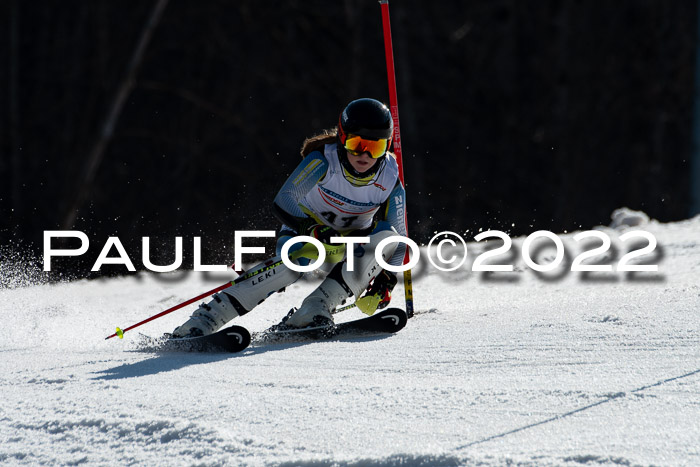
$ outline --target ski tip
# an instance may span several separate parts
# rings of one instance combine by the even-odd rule
[[[374,316],[380,316],[384,319],[389,321],[390,323],[389,329],[393,327],[392,333],[402,329],[406,326],[408,319],[408,314],[403,309],[399,308],[388,308]]]
[[[223,347],[230,352],[240,352],[249,346],[251,342],[252,336],[246,328],[239,326],[232,326],[222,331],[226,336],[226,343]]]
[[[123,339],[123,332],[121,328],[117,327],[116,330],[116,335],[121,339]]]

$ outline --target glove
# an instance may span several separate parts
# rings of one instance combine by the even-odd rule
[[[322,243],[327,244],[331,244],[330,239],[333,237],[340,236],[340,234],[331,227],[325,225],[315,224],[310,226],[306,233],[306,235],[310,236],[317,239]]]
[[[325,251],[325,263],[337,263],[343,260],[345,256],[345,244],[331,244],[330,238],[341,235],[329,226],[317,224],[313,224],[305,229],[300,228],[299,231],[318,240],[324,245]],[[306,258],[312,260],[318,258],[318,250],[312,245],[309,242],[289,256],[293,259],[302,258]]]
[[[326,244],[330,244],[330,238],[341,235],[331,227],[318,223],[318,221],[311,217],[306,217],[299,220],[296,230],[299,235],[305,235],[313,237]]]
[[[375,313],[377,309],[382,309],[389,305],[391,298],[391,292],[397,283],[397,279],[395,275],[383,269],[380,274],[376,276],[374,280],[368,288],[363,296],[355,302],[356,306],[364,313],[371,316]]]

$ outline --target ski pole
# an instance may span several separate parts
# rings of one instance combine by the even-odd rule
[[[122,330],[118,326],[115,333],[105,338],[106,340],[116,336],[123,339],[123,334],[128,331],[165,315],[184,307],[196,301],[229,287],[235,281],[231,281],[218,287],[172,307],[153,316]]]
[[[283,264],[283,260],[279,260],[256,270],[247,272],[238,277],[234,280],[221,285],[213,289],[172,307],[142,321],[124,329],[117,327],[115,333],[105,338],[107,340],[113,337],[117,336],[121,339],[124,333],[149,322],[186,306],[190,304],[220,291],[247,279]],[[312,260],[314,255],[310,252],[315,251],[312,244],[311,248],[307,248],[308,244],[300,249],[290,254],[289,258],[293,261],[301,257],[311,257]]]
[[[388,0],[379,0],[382,12],[382,20],[384,37],[385,53],[390,102],[390,108],[394,124],[393,150],[396,155],[399,171],[399,176],[401,183],[405,186],[399,122],[397,95],[394,63]],[[411,270],[409,269],[403,272],[406,307],[407,316],[410,318],[414,315],[413,292]],[[404,265],[408,263],[410,259],[408,246],[406,246],[406,250],[403,262]],[[406,231],[408,231],[407,217],[404,213],[404,220],[406,227]],[[407,213],[407,205],[404,212]]]
[[[184,302],[174,306],[155,315],[122,330],[118,326],[115,333],[105,338],[106,340],[116,336],[123,339],[123,334],[128,331],[186,306],[190,304],[220,291],[263,272],[267,271],[282,264],[282,259],[254,271],[250,271],[238,277],[234,280],[221,285],[207,292],[201,294]],[[294,253],[289,257],[294,259]]]

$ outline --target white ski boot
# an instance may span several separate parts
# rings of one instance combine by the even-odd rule
[[[360,297],[373,279],[383,271],[375,259],[374,252],[377,244],[385,238],[396,235],[394,231],[381,231],[370,236],[370,242],[362,247],[361,251],[356,251],[354,261],[354,270],[350,272],[346,261],[335,266],[326,278],[303,302],[299,309],[286,319],[283,324],[292,327],[305,327],[324,319],[333,322],[332,313],[338,306],[342,304],[351,296]],[[386,246],[381,253],[386,262],[393,254],[396,248],[396,242]]]
[[[250,270],[260,272],[251,274],[249,278],[233,285],[221,292],[213,295],[213,300],[200,306],[192,315],[188,321],[174,330],[171,336],[176,337],[208,335],[217,331],[229,321],[236,317],[246,314],[272,294],[283,289],[298,280],[302,274],[289,268],[281,263],[273,267],[271,266],[278,262],[279,256],[260,264]]]
[[[198,309],[191,315],[190,319],[174,330],[172,334],[173,337],[194,337],[212,334],[228,322],[239,315],[237,308],[233,301],[237,300],[224,292],[221,292],[213,295],[213,300],[208,303],[202,303]],[[237,304],[239,309],[241,304]]]
[[[318,288],[305,298],[300,308],[296,311],[283,322],[286,326],[298,328],[306,327],[312,325],[333,324],[333,319],[331,311],[344,302],[352,294],[349,289],[331,277],[327,277]]]

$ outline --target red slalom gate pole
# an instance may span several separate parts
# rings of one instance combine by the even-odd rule
[[[392,42],[388,0],[379,0],[381,8],[385,50],[385,57],[386,61],[390,103],[390,109],[394,124],[393,147],[397,160],[400,180],[405,187],[399,120],[398,106]],[[406,307],[406,311],[409,318],[414,315],[413,292],[411,270],[403,271]],[[406,228],[406,232],[408,232],[407,216],[407,207],[406,200],[404,200],[404,220]],[[403,263],[404,265],[408,263],[410,259],[409,249],[407,244]]]

